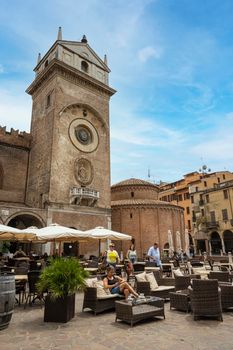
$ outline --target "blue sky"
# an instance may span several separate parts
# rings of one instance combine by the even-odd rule
[[[130,177],[146,179],[149,167],[152,181],[174,181],[181,178],[185,173],[197,170],[205,163],[214,171],[227,169],[233,172],[233,63],[233,0],[227,0],[49,0],[36,1],[32,0],[1,0],[0,27],[0,125],[30,131],[31,105],[31,97],[26,94],[25,90],[34,77],[33,69],[36,63],[38,52],[45,53],[56,39],[58,26],[62,26],[64,40],[80,40],[85,33],[90,45],[101,58],[106,54],[111,71],[110,85],[118,91],[111,99],[111,158],[112,184]]]

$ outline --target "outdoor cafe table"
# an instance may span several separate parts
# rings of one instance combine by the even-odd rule
[[[193,273],[196,274],[200,275],[201,277],[201,279],[207,279],[209,274],[210,270],[204,270],[196,268],[193,268]]]
[[[86,267],[85,269],[84,267],[84,270],[91,273],[91,274],[95,274],[98,270],[98,268],[90,268]]]
[[[26,275],[15,275],[15,280],[18,281],[25,281],[23,280],[27,281],[28,280],[28,276]]]
[[[153,267],[147,266],[149,267],[145,267],[145,271],[151,271],[151,272],[155,271],[159,271],[160,269],[160,267]]]
[[[228,262],[229,263],[225,262],[227,263],[219,263],[218,267],[219,266],[225,266],[232,269],[230,270],[233,270],[233,264]]]
[[[134,323],[138,322],[145,319],[154,317],[161,316],[165,319],[164,306],[164,299],[157,297],[145,297],[142,299],[138,299],[134,301],[125,300],[121,301],[116,301],[115,304],[116,316],[115,321],[120,320],[130,323],[131,327],[132,327]]]

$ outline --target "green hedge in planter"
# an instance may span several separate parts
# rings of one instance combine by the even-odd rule
[[[56,258],[50,260],[50,265],[41,272],[38,284],[37,283],[38,290],[42,292],[46,290],[50,293],[51,298],[55,298],[64,297],[74,294],[77,290],[85,288],[85,280],[89,275],[81,266],[78,260],[74,258]]]

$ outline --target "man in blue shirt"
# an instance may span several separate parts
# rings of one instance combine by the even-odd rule
[[[156,244],[155,242],[154,245],[149,248],[148,253],[149,261],[154,262],[156,262],[157,266],[161,266],[160,253],[158,246],[157,242]]]

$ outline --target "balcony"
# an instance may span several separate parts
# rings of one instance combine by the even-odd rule
[[[100,196],[98,191],[88,188],[82,188],[74,187],[70,189],[70,203],[73,204],[90,206],[94,206],[95,202],[96,203]]]
[[[219,222],[217,221],[214,221],[210,222],[206,222],[205,225],[207,229],[215,229],[219,227]]]

